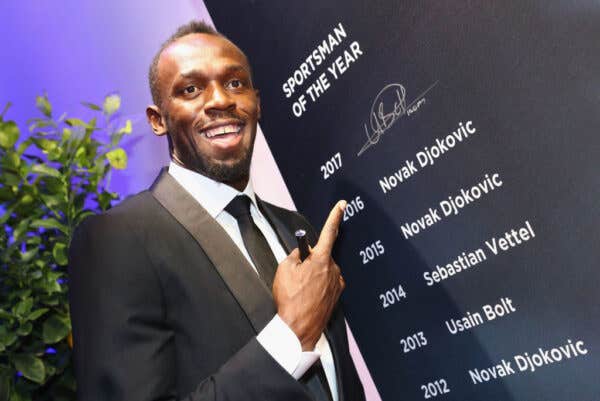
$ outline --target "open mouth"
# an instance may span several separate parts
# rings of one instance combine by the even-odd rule
[[[228,135],[235,135],[239,133],[242,129],[243,125],[239,123],[235,123],[233,124],[229,124],[221,125],[206,129],[202,130],[201,133],[203,135],[207,138],[210,139]]]
[[[238,150],[241,143],[242,143],[244,123],[238,120],[221,120],[221,121],[208,124],[198,132],[210,145],[215,151],[222,152],[233,152]]]

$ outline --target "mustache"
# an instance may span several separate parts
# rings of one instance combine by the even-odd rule
[[[223,120],[234,120],[240,124],[245,124],[245,119],[234,112],[228,111],[222,110],[224,111],[217,111],[211,112],[208,119],[203,119],[196,124],[197,128],[201,128],[207,125],[216,121]]]

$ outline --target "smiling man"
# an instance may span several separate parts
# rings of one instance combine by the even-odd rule
[[[349,354],[344,321],[338,300],[345,284],[331,255],[345,206],[343,200],[334,206],[318,238],[302,215],[266,203],[254,194],[248,174],[260,111],[259,93],[253,86],[250,65],[242,50],[201,21],[182,26],[160,49],[151,65],[149,77],[154,105],[147,107],[147,117],[156,135],[167,135],[171,160],[150,189],[130,198],[103,215],[88,218],[77,230],[70,248],[70,295],[74,340],[74,360],[80,400],[319,400],[364,400],[364,393]],[[296,229],[305,229],[313,247],[307,259],[301,262],[293,234]]]

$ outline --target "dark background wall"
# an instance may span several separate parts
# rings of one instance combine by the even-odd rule
[[[319,226],[336,199],[355,200],[356,213],[345,222],[335,254],[348,284],[343,299],[350,326],[383,399],[416,400],[435,393],[435,398],[481,400],[593,400],[600,391],[596,373],[600,369],[598,241],[600,237],[598,168],[600,116],[600,6],[595,1],[507,1],[501,2],[363,1],[323,2],[272,2],[240,1],[234,6],[217,1],[205,1],[214,23],[249,55],[263,104],[262,128],[298,209]],[[320,66],[304,67],[310,74],[288,99],[282,86],[324,40],[333,46]],[[469,122],[476,132],[446,150],[432,165],[420,166],[417,153],[435,145]],[[436,271],[480,248],[486,259],[429,286],[423,273]],[[460,195],[464,189],[468,203],[455,214],[444,216],[441,201]],[[450,322],[469,315],[481,315],[483,323],[452,335]],[[411,236],[401,230],[431,211],[434,224]],[[307,90],[323,72],[330,86],[313,103]],[[507,231],[513,245],[495,255],[485,242],[504,237]],[[340,55],[349,65],[337,79],[328,69]],[[483,312],[484,305],[497,306],[505,315],[489,321]],[[534,371],[518,369],[527,355],[540,362]],[[502,184],[482,195],[486,174]],[[307,109],[295,117],[293,105],[304,94]],[[506,370],[507,377],[494,378],[498,364]],[[333,28],[341,25],[346,35],[336,36]],[[352,42],[357,42],[362,54],[352,53]],[[382,297],[393,300],[385,308]],[[331,33],[338,44],[328,42]]]

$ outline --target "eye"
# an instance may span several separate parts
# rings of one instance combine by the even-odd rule
[[[193,85],[189,85],[183,89],[183,93],[186,94],[192,94],[198,91],[198,89],[197,87]]]
[[[230,88],[234,89],[238,89],[242,87],[243,85],[241,80],[237,79],[232,79],[232,80],[228,82],[227,86]]]

